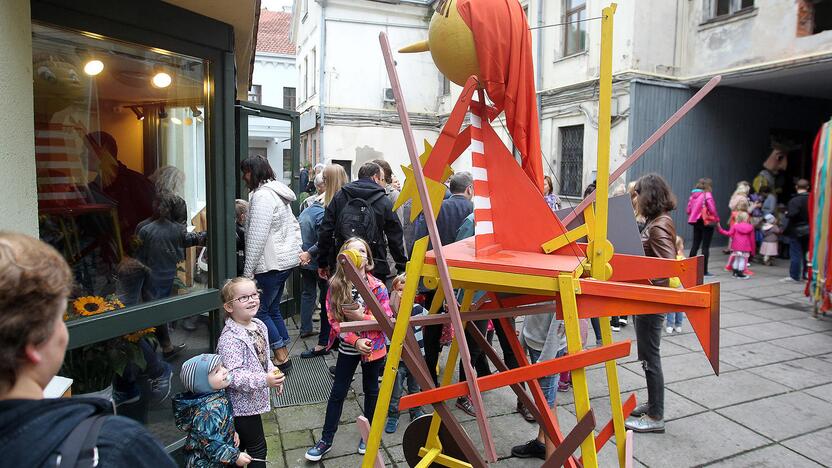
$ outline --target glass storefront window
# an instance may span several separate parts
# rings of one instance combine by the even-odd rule
[[[40,237],[63,253],[75,273],[76,287],[67,309],[66,320],[75,320],[204,288],[208,281],[206,202],[206,129],[208,125],[208,61],[102,38],[96,35],[33,24],[33,58],[37,185]],[[166,324],[155,332],[164,349],[171,350],[172,342]]]

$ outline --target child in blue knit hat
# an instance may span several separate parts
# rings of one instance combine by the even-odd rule
[[[216,354],[201,354],[186,361],[182,366],[180,376],[186,391],[177,395],[173,400],[173,406],[177,428],[188,433],[184,448],[187,457],[187,468],[218,467],[228,465],[247,466],[251,461],[251,456],[238,450],[239,440],[234,428],[233,411],[224,389],[231,383],[231,375],[223,365],[221,357]]]

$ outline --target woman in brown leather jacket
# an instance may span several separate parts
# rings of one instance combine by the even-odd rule
[[[662,334],[663,314],[651,314],[635,316],[638,357],[641,361],[646,377],[648,393],[648,401],[636,408],[626,422],[626,427],[636,432],[664,432],[665,426],[663,418],[664,406],[664,383],[660,353],[660,343]],[[646,256],[675,259],[676,255],[675,239],[676,233],[674,224],[668,213],[676,208],[676,199],[666,181],[657,174],[649,174],[640,178],[635,185],[636,207],[640,215],[644,217],[646,224],[641,237]],[[650,280],[654,286],[668,286],[669,278],[660,278]]]

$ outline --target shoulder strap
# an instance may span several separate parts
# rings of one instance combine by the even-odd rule
[[[379,192],[372,196],[368,199],[366,201],[367,204],[371,206],[377,201],[382,198],[386,196],[386,192]]]
[[[64,440],[59,449],[60,456],[58,466],[68,468],[90,468],[98,465],[98,455],[96,446],[98,435],[107,415],[94,415],[83,420]]]

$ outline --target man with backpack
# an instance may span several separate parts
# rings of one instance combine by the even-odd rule
[[[44,399],[43,390],[61,368],[68,341],[68,332],[63,320],[73,281],[72,272],[62,256],[53,248],[39,240],[20,234],[0,232],[0,357],[0,448],[4,455],[3,466],[60,467],[141,467],[164,468],[177,466],[163,448],[142,425],[130,419],[112,415],[113,404],[103,399],[89,398],[70,398]]]
[[[318,253],[319,275],[326,279],[334,269],[336,262],[336,255],[345,241],[352,237],[360,237],[367,241],[370,246],[375,262],[373,273],[378,279],[387,280],[393,277],[393,273],[385,260],[388,247],[398,272],[403,272],[407,259],[404,251],[402,227],[399,219],[392,209],[392,204],[380,182],[383,175],[382,169],[376,163],[368,162],[361,166],[358,173],[358,180],[346,184],[334,197],[325,210],[324,217],[318,231]]]

